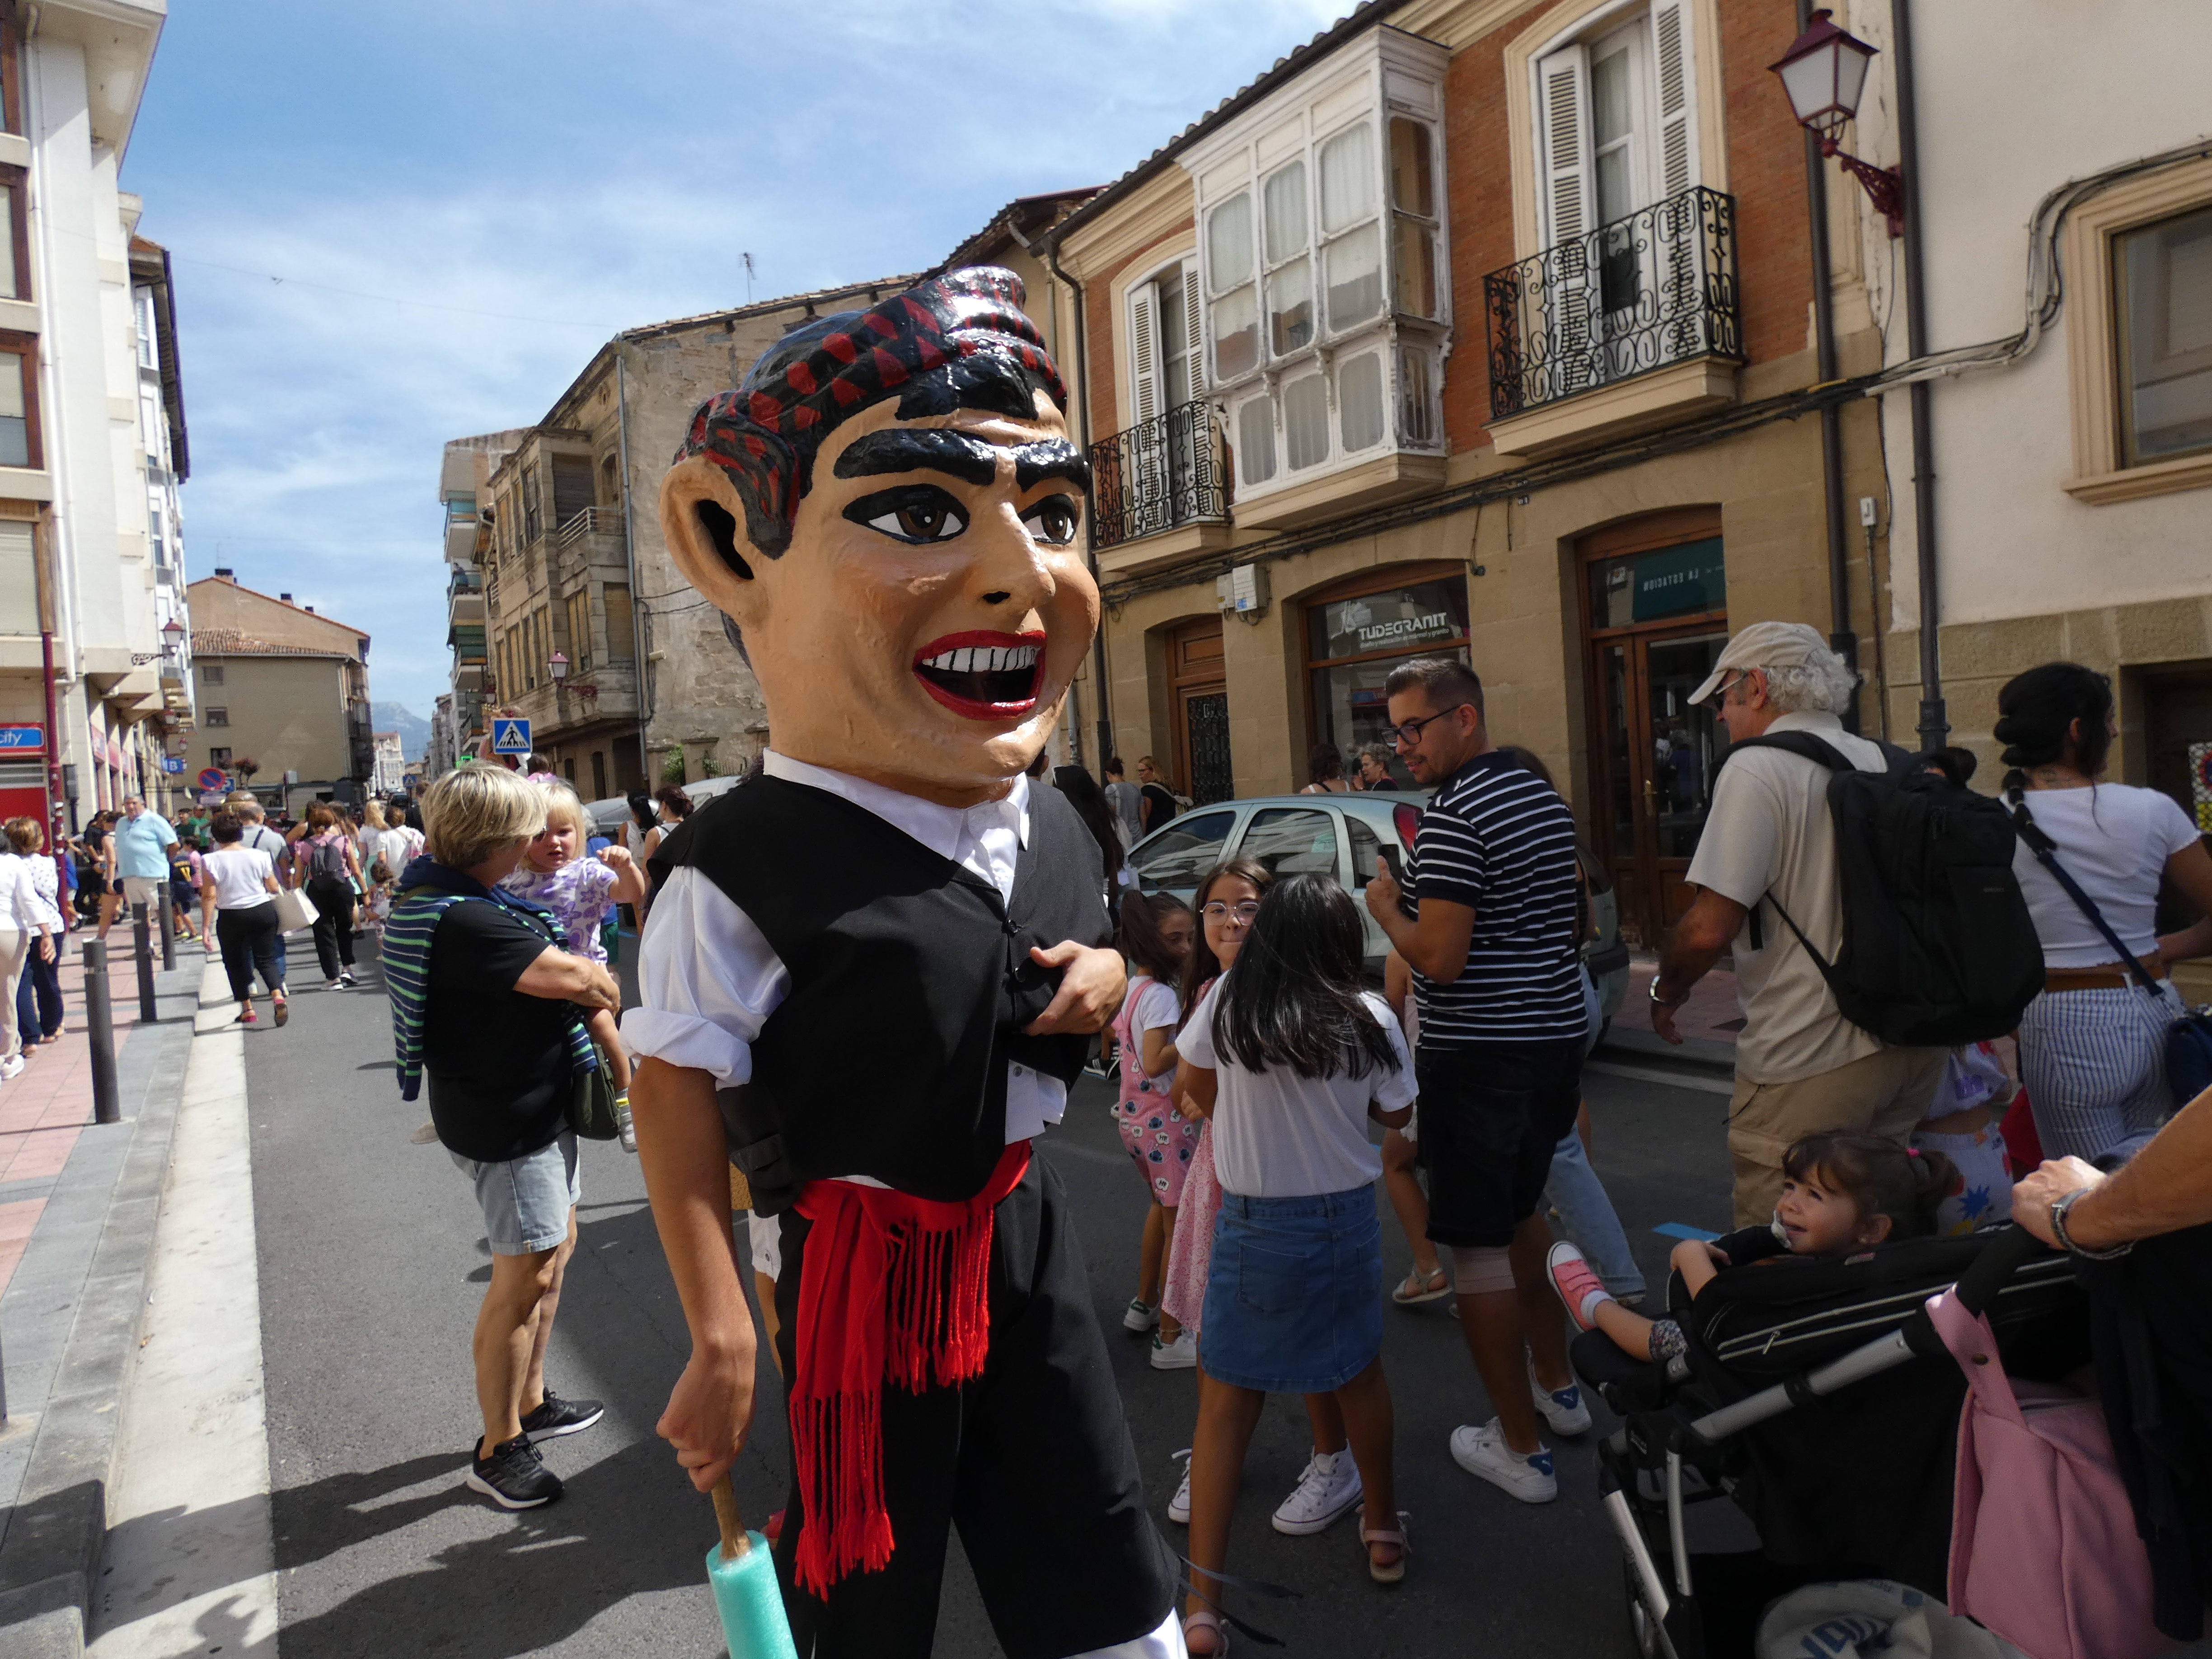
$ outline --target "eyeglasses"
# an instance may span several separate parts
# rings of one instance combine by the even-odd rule
[[[1240,923],[1249,924],[1255,916],[1261,906],[1257,901],[1241,902],[1232,906],[1214,900],[1203,905],[1201,914],[1209,920],[1218,921],[1232,918]]]
[[[1425,718],[1410,721],[1389,728],[1389,734],[1395,746],[1409,750],[1420,743],[1423,728],[1460,708],[1473,706],[1462,702]]]

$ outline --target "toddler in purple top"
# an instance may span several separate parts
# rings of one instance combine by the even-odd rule
[[[551,912],[562,930],[568,950],[604,965],[608,961],[599,931],[611,905],[621,903],[636,904],[647,895],[647,876],[624,848],[611,844],[592,858],[582,855],[587,830],[580,801],[572,788],[557,780],[537,780],[546,798],[546,826],[529,844],[520,865],[500,884],[503,890]],[[622,1144],[629,1152],[636,1151],[627,1099],[631,1067],[620,1042],[614,1015],[601,1009],[587,1018],[587,1030],[606,1059],[615,1089]]]

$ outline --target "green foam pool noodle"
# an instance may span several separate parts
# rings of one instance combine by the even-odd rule
[[[731,1659],[797,1659],[769,1548],[763,1534],[745,1532],[738,1516],[733,1492],[726,1478],[714,1487],[713,1495],[722,1535],[706,1557],[708,1575],[725,1634]]]

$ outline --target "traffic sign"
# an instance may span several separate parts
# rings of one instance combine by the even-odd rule
[[[409,774],[403,776],[402,782],[404,788],[411,793],[419,789],[421,780],[418,775]]]
[[[166,774],[179,774],[183,772],[185,763],[182,757],[162,757],[160,769]]]
[[[530,720],[516,718],[495,718],[493,722],[491,748],[494,753],[526,755],[532,750]]]
[[[197,781],[199,789],[204,792],[216,792],[226,790],[229,782],[227,775],[218,769],[210,768],[203,770],[198,774]]]
[[[41,753],[45,748],[45,734],[43,726],[34,724],[0,724],[0,752],[16,753]]]

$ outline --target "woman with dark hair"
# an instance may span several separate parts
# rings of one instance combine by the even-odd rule
[[[1200,1001],[1182,1037],[1178,1084],[1212,1124],[1223,1198],[1206,1294],[1200,1415],[1191,1459],[1191,1548],[1194,1587],[1186,1632],[1210,1638],[1205,1654],[1222,1651],[1220,1621],[1198,1583],[1223,1567],[1242,1465],[1267,1393],[1332,1394],[1343,1417],[1364,1497],[1362,1534],[1372,1580],[1387,1585],[1402,1579],[1404,1534],[1394,1500],[1391,1402],[1380,1356],[1382,1262],[1373,1187],[1382,1170],[1366,1124],[1403,1125],[1413,1098],[1412,1058],[1386,1003],[1364,988],[1364,928],[1350,896],[1328,877],[1298,876],[1277,883],[1260,905],[1234,966]]]
[[[308,808],[306,835],[294,847],[294,885],[303,889],[318,913],[312,933],[327,989],[356,987],[354,943],[356,894],[365,888],[355,840],[341,822],[339,808],[319,800]]]
[[[2004,745],[2005,793],[2021,835],[2014,866],[2045,957],[2046,988],[2022,1013],[2018,1036],[2021,1074],[2045,1153],[2115,1165],[2131,1157],[2156,1133],[2173,1107],[2163,1060],[2165,1031],[2185,1010],[2166,973],[2169,963],[2212,952],[2212,860],[2190,818],[2162,792],[2101,781],[2115,728],[2108,678],[2073,663],[2050,663],[2024,672],[2000,690],[1995,735]],[[2154,929],[2161,881],[2169,880],[2206,920],[2164,937]]]
[[[1195,1364],[1195,1343],[1158,1304],[1166,1256],[1200,1128],[1175,1108],[1170,1091],[1179,1059],[1173,1038],[1185,1010],[1176,991],[1192,951],[1196,928],[1194,913],[1171,893],[1149,897],[1135,893],[1125,897],[1119,917],[1119,947],[1132,969],[1122,1007],[1112,1027],[1121,1049],[1116,1125],[1150,1196],[1140,1248],[1140,1284],[1122,1319],[1123,1328],[1139,1334],[1158,1327],[1150,1360],[1156,1370],[1186,1369]]]
[[[1334,744],[1320,744],[1310,750],[1309,767],[1311,781],[1298,792],[1303,793],[1350,793],[1352,786],[1344,779],[1342,756]]]
[[[655,792],[652,797],[658,809],[656,817],[642,839],[642,853],[637,857],[640,863],[648,861],[667,835],[690,817],[694,810],[693,803],[680,785],[669,784]]]
[[[1118,915],[1120,894],[1126,878],[1122,849],[1115,828],[1115,814],[1098,784],[1083,766],[1066,765],[1054,769],[1052,783],[1068,799],[1101,848],[1104,872],[1104,891],[1109,914]]]

